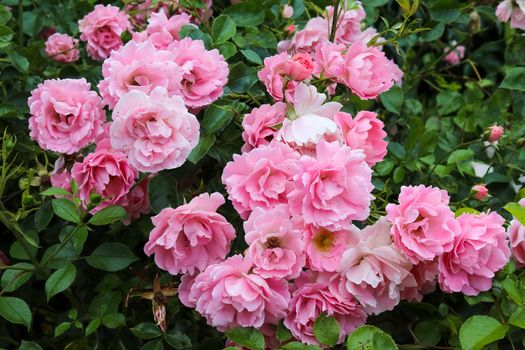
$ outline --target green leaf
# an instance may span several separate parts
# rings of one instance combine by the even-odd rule
[[[525,206],[520,205],[519,203],[507,203],[503,208],[511,214],[523,225],[525,225]]]
[[[237,48],[234,44],[230,42],[226,42],[218,46],[219,51],[222,56],[226,59],[228,59],[235,55],[237,52]]]
[[[214,40],[215,44],[221,44],[225,42],[234,36],[236,32],[236,26],[235,21],[231,19],[228,15],[222,14],[217,17],[214,21],[212,25],[212,36]]]
[[[347,339],[347,349],[350,350],[360,349],[375,350],[394,350],[398,349],[397,345],[389,335],[380,329],[376,327],[368,325],[365,325],[355,329]]]
[[[14,35],[14,32],[7,26],[3,24],[0,24],[0,47],[4,47],[7,46],[12,39]]]
[[[227,331],[226,336],[235,343],[248,348],[252,350],[264,350],[265,346],[264,336],[257,330],[253,328],[236,327]]]
[[[502,284],[503,288],[507,294],[512,300],[515,304],[520,305],[522,305],[522,298],[520,289],[518,286],[518,282],[513,275],[510,275],[502,281],[501,282],[501,286]]]
[[[42,204],[39,209],[35,212],[34,221],[35,226],[34,227],[37,232],[40,232],[46,228],[49,224],[53,218],[53,210],[52,205],[50,200],[45,200]]]
[[[232,107],[227,105],[225,106],[213,104],[208,107],[204,113],[203,121],[201,123],[203,130],[206,134],[210,135],[221,129],[223,127],[233,119],[235,112],[230,108]]]
[[[436,326],[439,321],[435,320],[431,320],[429,321],[425,321],[420,323],[416,326],[414,330],[414,334],[421,344],[426,346],[431,347],[438,344],[441,339],[441,333],[440,328]]]
[[[476,296],[465,296],[465,299],[469,305],[475,305],[482,302],[486,302],[491,303],[495,300],[493,296],[488,292],[484,292],[482,293],[481,293]]]
[[[178,331],[171,331],[167,333],[166,333],[164,337],[167,343],[172,347],[176,349],[191,349],[192,345],[191,341],[188,336]]]
[[[252,86],[256,83],[258,79],[256,70],[248,66],[245,63],[241,62],[230,67],[230,70],[228,86],[233,92],[239,93],[243,93],[247,91]]]
[[[91,320],[85,330],[85,335],[87,336],[91,334],[97,330],[101,324],[101,318],[97,318],[92,320]]]
[[[149,342],[145,344],[141,347],[141,350],[164,350],[164,346],[162,341],[161,339],[157,339]]]
[[[455,217],[458,217],[463,214],[479,214],[479,211],[473,208],[465,207],[461,208],[460,208],[455,211]]]
[[[46,296],[48,301],[55,295],[67,289],[74,281],[76,277],[77,270],[73,264],[67,264],[67,265],[59,269],[52,273],[50,277],[46,280],[45,287]]]
[[[340,329],[339,325],[337,321],[334,317],[330,316],[321,315],[314,321],[314,333],[317,340],[322,344],[328,345],[332,346],[336,344],[339,338],[340,333]]]
[[[156,338],[160,336],[161,336],[161,332],[158,326],[152,323],[148,323],[144,322],[146,323],[141,323],[130,329],[133,334],[138,338],[147,340]]]
[[[8,54],[8,55],[13,65],[16,69],[22,73],[27,73],[29,69],[30,64],[26,57],[23,56],[15,52],[12,52]]]
[[[286,341],[292,338],[292,334],[284,325],[282,321],[280,321],[277,326],[276,336],[277,340],[282,341],[280,342]]]
[[[243,2],[229,7],[224,10],[224,13],[230,16],[235,22],[237,26],[244,27],[251,26],[255,27],[263,23],[265,16],[265,11],[260,9],[260,4],[255,2]]]
[[[509,324],[525,329],[525,307],[520,307],[512,314],[508,322]]]
[[[461,3],[456,0],[436,0],[438,1],[433,1],[430,10],[430,15],[435,21],[446,23],[450,23],[456,21],[461,14]]]
[[[127,217],[127,213],[125,209],[119,206],[113,205],[115,206],[109,206],[102,209],[95,214],[88,222],[88,224],[99,226],[106,225],[117,221],[123,219]]]
[[[102,324],[107,327],[113,329],[125,325],[125,318],[123,314],[119,313],[114,313],[112,314],[108,314],[103,316],[102,319]]]
[[[107,271],[113,271],[111,272],[122,270],[138,259],[128,247],[122,243],[110,242],[101,245],[94,250],[91,255],[86,258],[86,262],[91,266],[95,268]]]
[[[403,92],[399,86],[394,85],[391,89],[384,93],[380,95],[381,101],[386,109],[391,112],[396,114],[400,114],[403,103],[404,97]]]
[[[247,60],[251,62],[262,66],[263,62],[259,55],[254,51],[249,49],[245,49],[247,50],[240,50],[240,51]]]
[[[22,341],[18,350],[43,350],[41,346],[34,342],[22,340]]]
[[[188,159],[191,163],[196,164],[206,155],[215,142],[216,138],[214,135],[201,135],[199,142],[195,148],[193,149],[188,158]]]
[[[11,266],[2,273],[0,284],[1,287],[4,292],[12,292],[16,290],[28,281],[32,277],[33,273],[33,265],[28,263],[21,262]],[[18,268],[23,269],[27,269],[31,271],[19,270]]]
[[[461,94],[457,92],[453,91],[447,91],[449,90],[439,93],[436,99],[438,112],[439,115],[442,116],[450,114],[456,111],[462,107],[463,103],[463,98]]]
[[[525,67],[514,67],[507,71],[505,76],[501,84],[500,83],[500,88],[520,91],[525,92]]]
[[[480,350],[489,344],[503,338],[506,334],[510,326],[503,325],[492,317],[476,315],[467,319],[461,327],[459,334],[460,343],[463,350]]]
[[[69,330],[71,326],[71,322],[61,322],[55,329],[54,336],[57,337],[58,337],[68,330]]]
[[[159,213],[163,209],[167,207],[171,207],[175,208],[183,203],[183,198],[178,191],[178,185],[177,180],[174,176],[167,172],[161,172],[150,181],[148,189],[150,204],[155,213]]]
[[[41,191],[41,195],[46,196],[64,196],[71,195],[71,193],[63,188],[51,187],[42,192]]]
[[[0,296],[0,315],[10,322],[12,323],[25,325],[29,329],[31,324],[32,316],[30,309],[26,302],[21,299],[14,297],[10,297]]]
[[[56,215],[65,220],[71,222],[76,223],[80,222],[80,217],[77,209],[74,203],[67,199],[53,199],[52,202],[53,209]]]

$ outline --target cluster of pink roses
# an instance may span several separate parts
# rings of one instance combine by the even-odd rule
[[[145,31],[134,34],[134,39],[123,45],[120,38],[122,31],[131,29],[126,13],[113,6],[98,5],[78,23],[82,34],[81,39],[88,42],[87,51],[92,57],[105,60],[102,67],[103,79],[98,85],[102,99],[84,79],[47,80],[35,89],[28,100],[31,116],[29,120],[30,135],[42,148],[63,154],[57,163],[51,180],[54,186],[69,188],[71,180],[75,180],[79,188],[79,197],[88,208],[91,203],[93,193],[102,196],[101,202],[92,208],[92,213],[109,205],[120,205],[127,209],[132,219],[148,210],[147,188],[149,176],[139,178],[139,171],[152,173],[181,166],[198,143],[200,125],[194,113],[220,97],[227,82],[228,65],[217,50],[207,50],[201,40],[180,39],[179,32],[182,26],[190,23],[190,16],[183,12],[168,19],[163,11],[152,14]],[[65,62],[78,58],[78,52],[52,49],[51,42],[68,44],[68,39],[58,33],[49,38],[49,52],[55,52],[55,59]],[[96,142],[96,150],[84,157],[79,152]],[[105,106],[113,110],[111,121],[106,121]]]

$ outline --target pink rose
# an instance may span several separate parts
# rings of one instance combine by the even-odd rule
[[[30,136],[44,149],[66,154],[71,154],[77,152],[95,140],[96,136],[102,131],[101,125],[106,120],[100,97],[94,92],[90,90],[91,86],[85,79],[63,79],[61,80],[47,80],[42,83],[33,91],[28,99],[28,104],[31,116],[29,122]]]
[[[276,136],[280,125],[286,117],[286,111],[287,107],[285,103],[277,102],[276,104],[272,105],[265,104],[253,109],[249,114],[246,114],[242,122],[243,131],[242,136],[245,144],[242,148],[243,153],[249,151],[252,149],[260,146],[269,144]]]
[[[403,186],[398,198],[399,204],[387,204],[386,209],[388,221],[392,224],[391,232],[394,243],[406,256],[412,263],[416,264],[420,261],[430,260],[452,249],[455,235],[459,233],[459,227],[455,219],[454,213],[448,207],[449,197],[447,192],[434,187],[420,186]]]
[[[182,26],[190,24],[191,17],[185,13],[177,14],[170,17],[169,19],[164,11],[160,11],[152,14],[148,20],[148,24],[146,31],[156,48],[163,49],[167,48],[172,41],[181,39],[179,34]],[[155,39],[158,35],[161,39]]]
[[[460,292],[473,297],[484,291],[488,291],[492,286],[492,279],[497,271],[506,265],[510,256],[510,251],[505,230],[503,226],[505,220],[495,212],[483,213],[477,215],[469,214],[463,214],[457,218],[462,230],[456,235],[453,249],[439,257],[439,284],[444,292]]]
[[[511,0],[505,0],[499,4],[496,10],[496,15],[500,21],[504,22],[508,22],[510,19],[510,27],[525,30],[525,1],[521,0],[516,0],[516,4]]]
[[[378,119],[376,112],[363,111],[359,111],[353,120],[351,115],[344,112],[337,113],[335,117],[335,121],[338,125],[341,131],[346,144],[353,149],[362,149],[366,156],[365,160],[371,167],[383,160],[387,153],[387,147],[388,143],[384,140],[387,135],[384,129],[384,123]]]
[[[180,95],[181,87],[182,69],[175,61],[174,55],[170,52],[165,50],[157,50],[152,43],[148,41],[141,43],[130,41],[120,50],[112,53],[110,57],[104,61],[102,68],[102,73],[104,78],[98,85],[101,94],[105,103],[113,110],[120,97],[130,91],[137,90],[148,94],[156,87],[162,87],[167,90],[169,96]]]
[[[208,265],[216,263],[225,258],[229,251],[231,242],[235,237],[235,231],[232,225],[228,223],[224,217],[217,213],[217,208],[226,202],[220,193],[214,193],[210,195],[205,193],[193,198],[188,204],[182,205],[176,208],[165,208],[156,216],[152,218],[154,227],[144,248],[144,252],[149,256],[155,253],[155,262],[157,266],[173,275],[181,273],[193,273],[197,271],[203,271]]]
[[[495,14],[501,22],[508,22],[510,19],[512,14],[513,6],[512,0],[507,0],[503,1],[497,6]]]
[[[291,179],[300,169],[299,161],[300,155],[285,144],[273,142],[268,145],[261,146],[241,155],[234,155],[232,160],[225,167],[222,176],[222,181],[225,186],[234,207],[241,217],[245,220],[253,210],[258,207],[267,209],[282,203],[286,203],[292,187]]]
[[[406,282],[400,286],[400,292],[401,300],[407,300],[409,301],[422,302],[423,296],[434,291],[435,290],[438,271],[438,264],[436,259],[432,261],[423,261],[414,266],[410,272],[414,279],[407,278],[403,281],[411,283],[405,286]],[[415,278],[416,285],[414,287],[413,283]]]
[[[364,41],[355,41],[348,49],[345,56],[345,67],[342,79],[346,86],[352,90],[352,92],[362,99],[374,99],[382,93],[387,91],[393,86],[394,82],[399,81],[402,76],[402,73],[394,62],[388,59],[382,51],[375,47],[368,47]]]
[[[392,245],[390,234],[390,226],[386,218],[382,218],[372,225],[360,230],[356,227],[352,228],[360,239],[359,243],[351,246],[345,251],[341,262],[340,273],[341,277],[340,288],[352,294],[364,307],[367,313],[379,314],[384,311],[393,309],[399,302],[401,298],[401,290],[418,286],[410,271],[413,265]]]
[[[102,202],[91,212],[93,213],[109,205],[119,205],[120,201],[127,195],[138,177],[138,172],[128,162],[124,154],[120,152],[116,152],[106,149],[97,149],[96,151],[87,155],[81,163],[75,163],[72,168],[71,175],[78,185],[78,195],[85,205],[90,204],[90,194],[99,194],[102,198]]]
[[[162,0],[156,1],[156,5],[153,5],[153,0],[142,0],[137,2],[133,1],[125,4],[124,10],[130,17],[130,22],[136,27],[141,27],[145,24],[146,20],[152,13],[159,12],[163,12],[168,14],[170,10],[170,6],[178,6],[178,0]]]
[[[305,249],[307,257],[307,264],[310,269],[316,271],[325,271],[332,272],[338,269],[344,252],[351,239],[351,232],[347,230],[341,230],[331,231],[325,228],[308,225],[304,231],[304,240],[306,241],[306,245]]]
[[[489,136],[488,141],[491,143],[493,143],[500,140],[504,133],[504,129],[503,127],[496,124],[489,128]]]
[[[130,192],[119,201],[118,205],[122,206],[128,213],[128,218],[122,220],[124,224],[129,225],[131,221],[139,218],[141,214],[145,214],[149,213],[151,209],[149,199],[148,188],[150,181],[151,177],[146,177],[131,189]]]
[[[338,322],[340,329],[339,343],[343,342],[347,335],[351,333],[354,329],[364,324],[367,317],[363,307],[357,302],[353,296],[345,291],[342,294],[338,289],[336,276],[326,273],[318,273],[304,272],[299,279],[295,280],[295,290],[293,291],[288,313],[284,321],[284,325],[290,330],[294,337],[304,343],[309,344],[320,345],[314,334],[314,323],[318,316],[325,315],[334,317]]]
[[[168,92],[163,88],[157,87],[148,95],[140,91],[132,91],[121,97],[113,112],[113,121],[110,130],[112,148],[126,152],[130,162],[137,170],[145,172],[152,172],[179,167],[185,162],[191,151],[197,145],[199,138],[199,123],[194,115],[188,112],[181,97],[177,96],[168,97]]]
[[[292,39],[287,42],[280,42],[278,45],[278,51],[281,52],[286,51],[290,53],[303,52],[312,53],[315,47],[321,42],[328,41],[329,37],[328,29],[329,25],[328,21],[324,18],[320,17],[314,17],[308,21],[305,27],[301,30],[296,32]]]
[[[126,14],[117,7],[109,5],[104,6],[100,4],[95,6],[94,10],[79,21],[79,30],[81,33],[80,39],[87,42],[87,51],[89,56],[96,60],[103,60],[109,56],[112,50],[118,50],[122,47],[123,43],[121,39],[121,34],[127,30],[131,30],[131,25]]]
[[[315,48],[315,68],[314,73],[316,76],[325,78],[339,80],[343,75],[345,65],[345,61],[343,57],[343,52],[346,48],[344,45],[331,43],[327,41],[318,44]]]
[[[77,48],[78,44],[78,40],[66,34],[55,33],[48,37],[46,41],[44,50],[47,56],[54,61],[68,63],[73,62],[79,59],[79,51]]]
[[[444,58],[445,61],[451,64],[455,65],[459,63],[460,63],[461,59],[463,59],[465,54],[465,47],[462,45],[458,45],[447,54]],[[451,49],[449,48],[444,50],[446,52]],[[456,44],[453,40],[452,45],[456,45]]]
[[[193,40],[189,38],[185,38],[179,41],[175,41],[167,48],[173,53],[175,62],[181,67],[183,72],[181,93],[186,105],[194,108],[206,106],[219,98],[223,93],[223,87],[226,85],[229,72],[228,65],[217,49],[209,50],[205,50],[204,43],[200,40]]]
[[[471,190],[473,192],[475,200],[482,201],[488,197],[489,197],[489,191],[487,187],[483,184],[477,184],[479,185],[474,185]]]
[[[512,255],[518,267],[521,268],[525,266],[525,226],[520,223],[517,219],[513,219],[510,223],[508,230],[508,235],[510,240],[510,244]]]
[[[282,17],[286,19],[290,18],[292,17],[294,12],[293,7],[287,4],[283,6],[282,13]]]
[[[237,326],[258,328],[267,323],[275,324],[286,315],[290,294],[288,290],[288,284],[285,279],[271,278],[264,278],[252,272],[253,263],[250,258],[239,255],[235,255],[222,262],[210,266],[196,277],[187,300],[195,302],[196,310],[207,319],[209,325],[216,327],[220,332]]]
[[[337,21],[336,33],[335,38],[335,42],[340,44],[349,45],[358,39],[361,33],[361,22],[365,19],[366,15],[364,9],[359,2],[356,7],[345,11],[347,5],[341,4]],[[328,6],[326,9],[326,16],[327,20],[330,25],[328,29],[331,33],[331,28],[333,20],[333,14],[334,10],[333,6]]]
[[[264,68],[258,72],[258,78],[264,83],[269,94],[277,101],[283,100],[284,96],[284,92],[286,85],[285,77],[288,72],[288,64],[290,57],[285,53],[281,53],[276,55],[264,58]]]
[[[287,73],[290,77],[292,79],[297,81],[301,81],[309,78],[314,70],[314,65],[312,60],[309,54],[303,53],[297,53],[289,60],[287,69]]]
[[[70,172],[67,168],[65,162],[65,158],[61,155],[55,162],[53,171],[50,176],[50,180],[53,187],[62,188],[70,192],[71,176]]]
[[[178,297],[182,304],[189,308],[196,308],[196,300],[193,295],[191,299],[190,298],[191,289],[193,285],[198,274],[199,273],[192,275],[188,274],[182,275],[180,279],[180,283],[178,286]]]
[[[254,265],[254,272],[265,278],[271,278],[269,277],[292,279],[298,277],[305,264],[304,246],[304,242],[301,237],[303,227],[301,221],[292,219],[287,204],[279,204],[274,207],[269,209],[255,208],[248,219],[244,223],[245,239],[249,247],[246,255],[253,259]]]
[[[329,143],[322,140],[316,147],[316,158],[304,155],[301,159],[302,170],[294,176],[294,189],[288,197],[292,213],[303,215],[305,223],[336,230],[350,227],[352,220],[364,220],[368,217],[370,203],[373,198],[371,194],[373,187],[371,180],[372,171],[364,160],[365,156],[362,150],[353,150],[346,146],[341,146],[336,142]]]

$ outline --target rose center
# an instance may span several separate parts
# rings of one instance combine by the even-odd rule
[[[329,251],[334,247],[335,243],[335,237],[334,233],[330,231],[323,228],[321,228],[317,233],[314,238],[313,241],[315,245],[318,249],[319,250],[323,252],[327,252]]]
[[[265,243],[265,247],[268,249],[280,248],[280,241],[278,237],[269,237]]]

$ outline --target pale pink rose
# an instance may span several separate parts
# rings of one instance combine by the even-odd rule
[[[90,90],[91,86],[84,78],[78,79],[47,80],[40,84],[32,92],[28,100],[28,104],[31,116],[29,120],[30,135],[33,140],[37,141],[40,147],[44,149],[66,154],[71,154],[77,152],[94,141],[96,136],[102,131],[101,126],[106,117],[102,107],[101,99],[95,92]]]
[[[377,30],[373,27],[368,27],[360,33],[355,37],[354,41],[363,41],[363,42],[368,44],[372,39],[378,35],[378,34]],[[382,37],[378,37],[375,42],[375,43],[379,44],[380,43],[384,43],[387,41]],[[377,48],[382,49],[382,45]]]
[[[125,154],[105,149],[97,149],[96,151],[87,155],[81,163],[78,162],[73,165],[71,172],[71,177],[78,183],[78,197],[83,201],[84,205],[90,204],[90,194],[97,194],[102,197],[102,201],[97,207],[92,210],[92,213],[110,205],[118,205],[123,198],[127,195],[138,177],[138,173],[127,161]]]
[[[162,87],[167,90],[169,96],[180,95],[181,89],[182,69],[175,61],[175,57],[171,52],[164,50],[157,50],[152,43],[148,41],[141,43],[130,41],[120,50],[112,53],[110,57],[104,61],[102,68],[102,73],[104,78],[98,85],[101,94],[105,103],[113,110],[120,97],[130,91],[137,90],[148,94],[156,87]]]
[[[163,88],[157,87],[148,95],[140,91],[132,91],[122,96],[113,112],[113,122],[110,129],[111,144],[114,149],[126,152],[130,163],[138,170],[144,172],[152,172],[179,167],[184,163],[192,150],[197,145],[199,138],[199,123],[194,115],[188,112],[181,97],[177,96],[168,97],[168,92]]]
[[[305,53],[297,53],[288,61],[287,72],[290,78],[297,81],[301,81],[309,78],[314,70],[314,65],[312,59],[309,54]]]
[[[223,93],[223,87],[226,85],[229,72],[228,65],[217,49],[207,51],[202,40],[193,40],[189,38],[185,38],[181,40],[173,42],[168,48],[175,56],[174,60],[183,70],[181,94],[187,106],[196,108],[205,106],[217,100]]]
[[[209,325],[216,327],[220,332],[237,326],[258,328],[267,323],[275,324],[286,315],[290,296],[287,280],[278,278],[264,278],[252,272],[253,264],[250,258],[239,255],[234,255],[226,260],[210,266],[196,277],[187,300],[195,302],[197,312],[205,317]]]
[[[308,21],[304,29],[297,31],[290,41],[282,42],[278,44],[278,52],[288,51],[290,53],[304,52],[313,53],[314,48],[321,42],[328,41],[329,37],[328,28],[330,25],[326,19],[321,17],[314,17]]]
[[[353,119],[350,114],[343,112],[336,113],[335,120],[341,131],[346,144],[353,149],[362,149],[366,157],[366,161],[371,167],[383,160],[387,153],[387,148],[388,142],[384,141],[387,135],[384,129],[384,123],[378,119],[376,112],[364,111],[359,111]]]
[[[337,320],[340,328],[340,335],[337,343],[343,342],[347,335],[351,333],[354,329],[364,324],[366,320],[367,316],[363,308],[352,295],[344,291],[340,292],[337,285],[337,276],[327,273],[321,273],[303,272],[300,278],[295,280],[295,289],[292,293],[292,298],[289,304],[289,310],[283,324],[290,330],[294,337],[304,343],[309,344],[320,345],[314,334],[314,322],[320,315],[331,316]]]
[[[506,0],[504,1],[503,1],[498,5],[496,9],[496,13],[495,13],[499,20],[503,22],[508,22],[510,19],[512,14],[513,6],[512,0]]]
[[[145,31],[149,34],[149,38],[158,49],[166,49],[172,41],[181,39],[179,34],[182,26],[190,24],[191,17],[187,13],[182,13],[171,16],[169,19],[164,11],[160,11],[152,14],[148,20],[148,25]]]
[[[510,23],[510,27],[518,29],[525,30],[525,2],[522,0],[517,0],[517,2],[518,6],[515,6],[512,12],[511,20]]]
[[[152,218],[154,227],[144,248],[144,252],[149,256],[155,253],[155,262],[157,266],[173,275],[181,273],[188,273],[192,274],[197,271],[203,271],[208,266],[224,259],[230,250],[230,243],[235,237],[235,229],[223,216],[217,213],[217,209],[226,202],[220,193],[209,194],[205,193],[193,198],[189,203],[175,208],[165,208],[156,216]]]
[[[390,226],[386,218],[381,218],[374,225],[368,226],[361,230],[354,226],[352,229],[360,239],[359,243],[348,247],[343,256],[340,269],[340,289],[345,290],[354,296],[364,307],[366,312],[370,314],[378,314],[384,311],[393,309],[399,302],[401,298],[401,290],[416,287],[417,283],[410,272],[412,265],[392,244],[390,236]]]
[[[473,192],[475,200],[482,201],[488,197],[489,197],[489,191],[487,187],[483,184],[476,184],[478,185],[474,185],[471,190]]]
[[[341,4],[337,21],[335,38],[335,42],[346,45],[350,45],[361,36],[361,23],[366,16],[365,11],[359,2],[356,7],[351,9],[345,10],[345,5]],[[328,32],[331,32],[331,28],[333,21],[333,14],[334,10],[333,6],[328,6],[326,9],[326,17],[329,24]]]
[[[286,19],[290,18],[292,17],[294,12],[293,7],[287,4],[283,6],[282,13],[282,17]]]
[[[462,45],[458,45],[447,54],[444,58],[445,61],[451,64],[455,65],[459,63],[460,63],[461,59],[463,59],[465,54],[465,47]],[[445,53],[446,52],[450,50],[450,48],[445,49]],[[452,45],[456,45],[456,44],[453,40]]]
[[[118,205],[122,206],[128,213],[128,217],[122,220],[123,224],[130,225],[131,221],[139,218],[141,214],[145,214],[149,213],[151,209],[149,199],[148,188],[151,178],[152,177],[146,177],[132,188],[129,193],[125,196],[119,201]]]
[[[344,45],[336,44],[327,41],[319,44],[315,47],[315,64],[314,75],[327,79],[334,79],[338,81],[343,75],[345,65],[345,61],[343,57],[343,52],[346,48]]]
[[[190,297],[191,289],[195,281],[195,278],[199,275],[197,273],[193,275],[188,274],[182,275],[180,279],[180,283],[178,286],[178,297],[182,304],[189,308],[196,308],[196,300],[193,294],[191,300]]]
[[[305,228],[303,235],[306,245],[305,249],[307,258],[307,264],[310,269],[316,271],[326,271],[331,272],[335,271],[339,268],[342,256],[347,246],[351,239],[351,232],[347,230],[337,230],[333,231],[320,227],[309,225]]]
[[[290,59],[289,55],[283,52],[279,54],[264,58],[264,68],[258,72],[258,78],[264,83],[269,94],[277,101],[283,100],[287,82],[285,78],[288,73],[288,63]]]
[[[435,290],[438,271],[438,264],[436,259],[432,261],[423,261],[412,267],[411,273],[414,279],[406,278],[400,288],[400,292],[401,300],[407,300],[409,301],[422,302],[423,296],[434,291]],[[411,284],[405,286],[407,281]],[[415,279],[416,285],[414,286],[413,282]]]
[[[348,49],[345,55],[345,67],[343,75],[341,79],[352,92],[362,99],[373,99],[387,91],[401,78],[402,74],[395,63],[387,58],[384,52],[376,47],[368,47],[364,41],[355,41]]]
[[[502,137],[504,133],[504,129],[503,127],[496,124],[489,128],[489,136],[488,141],[492,143],[496,142],[497,141]]]
[[[298,277],[305,264],[304,246],[304,242],[301,237],[303,226],[301,221],[292,219],[287,204],[279,204],[274,207],[269,209],[255,208],[248,218],[244,223],[245,239],[249,247],[246,254],[253,259],[254,267],[253,271],[263,277],[268,278],[270,277],[292,279]]]
[[[118,50],[122,47],[123,43],[121,38],[121,34],[126,31],[131,29],[131,25],[129,21],[128,16],[117,7],[110,5],[103,6],[100,4],[95,6],[94,10],[85,16],[83,19],[79,20],[79,30],[81,33],[80,39],[87,42],[87,51],[89,56],[96,60],[103,60],[108,57],[113,50]]]
[[[49,58],[55,61],[60,62],[68,63],[73,62],[79,59],[78,40],[66,34],[55,33],[47,38],[44,51]]]
[[[292,213],[303,215],[305,223],[333,230],[349,228],[352,220],[364,220],[368,217],[370,203],[373,198],[371,194],[373,187],[371,180],[372,171],[365,161],[364,153],[360,150],[353,150],[346,146],[342,146],[335,142],[330,142],[321,141],[316,148],[316,158],[304,155],[301,159],[302,170],[294,176],[294,189],[288,197]]]
[[[452,249],[455,236],[459,233],[459,226],[452,211],[449,207],[449,196],[447,192],[434,187],[417,186],[402,186],[398,199],[399,204],[387,204],[386,209],[388,221],[392,224],[391,232],[394,243],[414,265],[420,261],[432,260],[436,257]]]
[[[504,267],[509,260],[511,254],[504,226],[505,220],[495,212],[483,213],[477,215],[469,214],[463,214],[457,218],[462,230],[456,235],[453,249],[439,257],[439,283],[442,290],[446,292],[459,292],[471,296],[477,295],[481,292],[490,290],[492,286],[492,279],[497,271]]]
[[[337,125],[333,119],[342,106],[339,102],[332,102],[324,103],[326,99],[326,95],[317,92],[314,86],[301,83],[296,87],[294,97],[294,112],[285,119],[282,127],[279,132],[278,139],[282,140],[294,146],[303,147],[314,147],[321,139],[325,138],[330,141],[334,138],[338,131]]]
[[[241,155],[234,155],[232,160],[225,167],[222,176],[222,182],[225,186],[234,207],[242,218],[246,219],[255,207],[270,208],[278,204],[285,203],[292,188],[291,178],[300,171],[299,159],[300,155],[285,144],[278,142],[273,142],[268,145],[261,146]]]
[[[287,107],[285,103],[281,102],[277,102],[276,104],[272,105],[265,104],[253,109],[249,114],[246,114],[242,122],[243,131],[242,136],[245,144],[242,148],[243,152],[251,151],[250,150],[259,146],[268,144],[277,136],[280,125],[286,117],[286,111]]]

